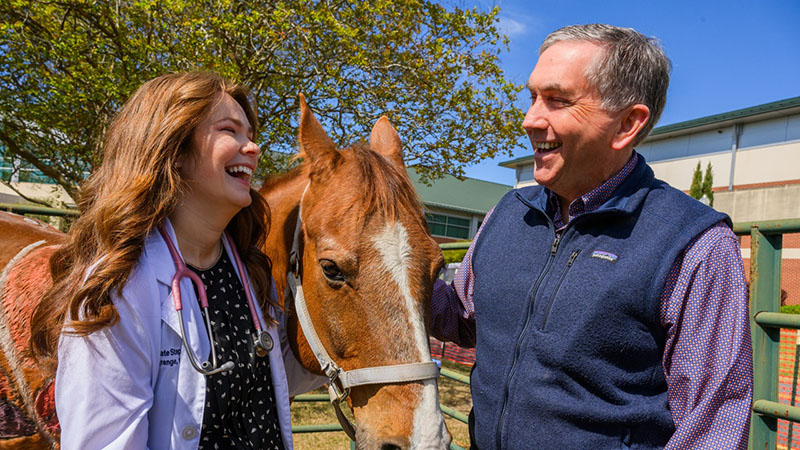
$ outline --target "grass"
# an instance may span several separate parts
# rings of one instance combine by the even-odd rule
[[[344,450],[350,448],[350,441],[343,432],[325,432],[323,433],[313,433],[293,434],[294,444],[296,450]],[[292,406],[292,423],[296,425],[329,424],[338,423],[333,410],[328,402],[294,402]],[[471,408],[471,398],[469,386],[441,376],[438,380],[440,402],[467,415]],[[446,424],[453,437],[453,442],[462,447],[468,448],[469,438],[467,425],[445,415]],[[469,376],[469,367],[443,360],[442,367]],[[315,393],[327,395],[327,389],[318,389]],[[350,411],[345,408],[345,414],[350,415]]]
[[[292,425],[338,424],[333,408],[328,401],[323,402],[294,402],[291,407]],[[298,450],[341,450],[350,448],[350,441],[343,431],[336,432],[308,433],[293,434],[294,448]],[[327,388],[321,388],[311,392],[315,394],[328,394]],[[352,419],[351,411],[346,406],[342,409],[346,415]]]
[[[444,377],[440,377],[438,381],[440,403],[467,415],[469,414],[472,406],[471,395],[469,386],[460,382]],[[445,415],[445,420],[447,427],[453,438],[453,442],[463,448],[469,448],[469,440],[468,425],[457,420]],[[442,363],[442,367],[456,372],[469,377],[470,367],[444,360]]]

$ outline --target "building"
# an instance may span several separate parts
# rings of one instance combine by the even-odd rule
[[[0,157],[0,179],[13,185],[17,192],[4,183],[0,183],[0,203],[29,203],[20,194],[28,198],[42,200],[48,203],[53,203],[71,208],[75,208],[75,203],[63,188],[40,171],[26,164],[21,164],[22,167],[14,168],[14,164]]]
[[[440,243],[462,240],[471,240],[481,225],[484,217],[506,192],[512,189],[512,186],[469,178],[462,180],[449,175],[433,181],[430,186],[419,182],[419,176],[413,168],[408,168],[407,172],[423,203],[426,217],[432,234],[435,240]]]
[[[655,128],[650,135],[637,148],[653,169],[656,176],[677,188],[688,192],[694,171],[699,161],[703,170],[710,164],[713,172],[714,208],[726,213],[736,222],[800,218],[800,96],[787,99]],[[784,235],[782,257],[782,287],[786,293],[786,304],[800,304],[800,234]],[[532,155],[499,164],[516,170],[516,187],[536,184],[533,177],[534,159]],[[742,249],[745,263],[749,264],[749,237],[742,237]]]

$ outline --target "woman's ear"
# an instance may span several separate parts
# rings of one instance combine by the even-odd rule
[[[633,143],[650,118],[650,112],[648,106],[641,104],[634,104],[625,109],[621,116],[618,129],[612,140],[611,145],[615,150],[621,150],[626,148]]]

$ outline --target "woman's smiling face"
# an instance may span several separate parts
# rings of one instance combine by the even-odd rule
[[[234,214],[251,203],[250,190],[250,183],[258,161],[259,147],[253,142],[252,129],[243,108],[229,95],[225,94],[203,121],[195,129],[191,138],[191,152],[182,160],[181,173],[189,188],[183,203],[202,205],[209,211],[227,211],[235,210]]]

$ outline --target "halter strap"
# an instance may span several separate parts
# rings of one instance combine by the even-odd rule
[[[432,361],[371,367],[345,371],[329,356],[316,332],[307,309],[300,277],[299,237],[302,229],[302,202],[309,185],[307,185],[301,198],[289,261],[285,299],[291,294],[294,299],[297,316],[302,330],[322,370],[329,379],[328,388],[330,399],[343,430],[352,441],[356,440],[354,427],[344,415],[339,406],[348,396],[351,387],[371,384],[390,383],[403,383],[437,378],[439,374],[438,366]]]

